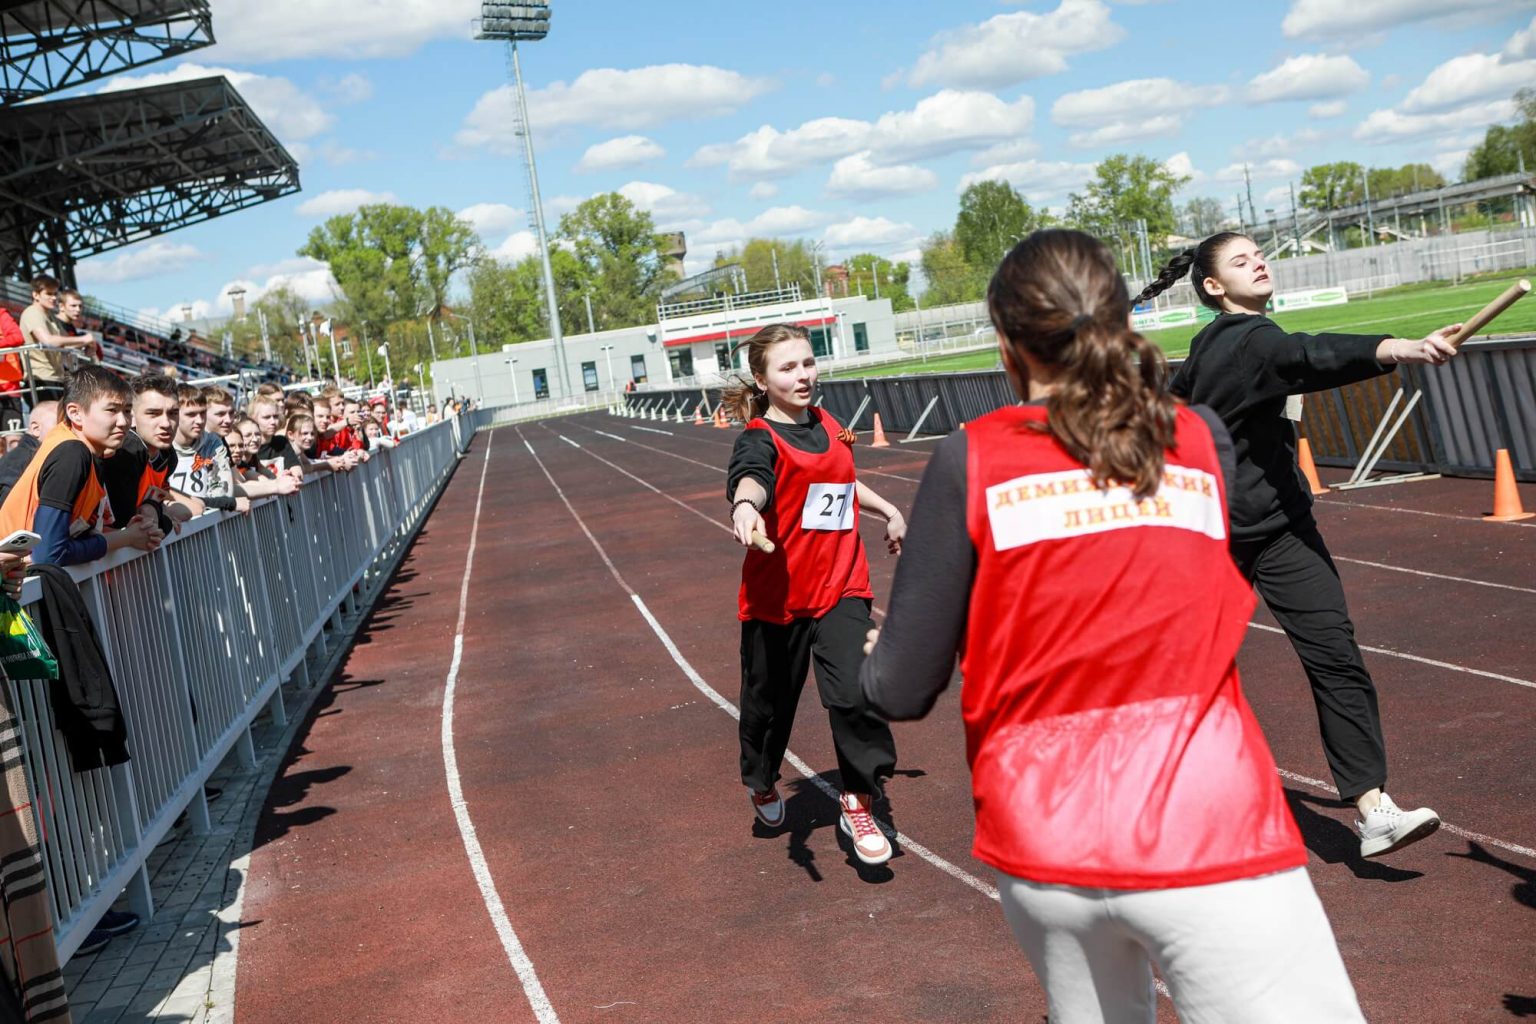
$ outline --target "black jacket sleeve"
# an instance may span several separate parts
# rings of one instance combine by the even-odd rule
[[[752,478],[764,487],[771,502],[776,480],[777,447],[767,430],[759,428],[745,429],[737,436],[727,471],[726,501],[734,501],[736,489],[743,478]]]
[[[861,668],[860,681],[867,700],[874,711],[896,721],[924,717],[950,682],[966,630],[970,592],[976,569],[976,554],[966,524],[967,435],[961,429],[940,442],[924,474],[912,508],[909,527],[895,574],[888,612],[879,641]]]
[[[1198,405],[1190,408],[1206,423],[1211,432],[1224,482],[1226,493],[1230,496],[1237,484],[1236,477],[1236,458],[1235,445],[1230,433],[1218,415],[1208,406]]]
[[[1393,367],[1378,362],[1375,355],[1380,342],[1391,335],[1288,334],[1267,317],[1258,317],[1242,341],[1241,358],[1246,378],[1258,398],[1280,397],[1328,390],[1389,373]]]

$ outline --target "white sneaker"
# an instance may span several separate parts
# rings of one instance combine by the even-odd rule
[[[1367,858],[1380,856],[1396,851],[1431,835],[1440,827],[1441,821],[1437,813],[1429,808],[1420,808],[1406,811],[1398,807],[1387,794],[1383,793],[1378,806],[1365,815],[1364,820],[1356,820],[1356,827],[1361,836],[1361,855]]]
[[[839,801],[841,810],[839,821],[840,830],[851,838],[856,857],[863,863],[869,865],[878,865],[886,863],[892,855],[892,847],[870,812],[871,798],[866,794],[842,793]]]
[[[764,794],[748,791],[756,818],[769,828],[778,828],[783,824],[785,817],[785,808],[783,800],[774,784]]]

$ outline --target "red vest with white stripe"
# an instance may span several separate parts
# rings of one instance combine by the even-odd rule
[[[830,440],[828,450],[820,455],[803,451],[785,442],[763,418],[755,418],[746,428],[765,430],[776,445],[775,486],[771,502],[763,514],[766,534],[777,547],[771,555],[749,548],[744,561],[739,596],[739,618],[786,624],[797,618],[820,618],[846,597],[872,598],[867,560],[858,531],[859,511],[855,493],[855,472],[851,448],[836,438],[840,426],[828,413],[812,406],[810,412],[819,419]]]
[[[1192,886],[1260,875],[1305,864],[1305,850],[1284,798],[1271,753],[1241,690],[1235,659],[1256,600],[1228,554],[1225,485],[1210,430],[1198,415],[1181,406],[1160,489],[1139,502],[1126,487],[1095,488],[1087,471],[1048,434],[1030,427],[1046,420],[1043,407],[1004,408],[968,424],[967,520],[977,559],[963,658],[962,701],[977,820],[974,855],[1008,874],[1043,883],[1122,889]]]

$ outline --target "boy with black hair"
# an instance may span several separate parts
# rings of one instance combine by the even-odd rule
[[[106,462],[104,479],[115,520],[125,521],[139,514],[155,516],[162,532],[170,532],[191,517],[192,511],[184,504],[167,502],[167,482],[178,461],[173,446],[179,414],[178,386],[174,379],[164,374],[147,373],[131,379],[133,428],[128,431],[118,452]]]
[[[104,358],[105,353],[98,335],[85,329],[82,325],[84,320],[83,297],[78,290],[71,288],[63,288],[58,293],[58,309],[56,315],[60,333],[66,336],[75,338],[80,342],[79,353],[82,358],[100,360]]]
[[[57,319],[57,312],[60,283],[50,275],[40,274],[31,280],[32,302],[22,314],[19,324],[25,344],[43,347],[24,353],[26,366],[35,387],[35,401],[59,399],[64,392],[65,376],[63,356],[65,350],[77,350],[93,343],[91,339],[78,337],[64,331]]]
[[[104,530],[113,522],[102,474],[103,459],[121,448],[128,434],[133,392],[114,372],[98,366],[83,366],[70,378],[60,403],[65,416],[44,438],[38,451],[0,505],[0,535],[29,529],[43,538],[31,553],[34,564],[72,565],[91,561],[125,545],[151,551],[160,544],[164,534],[151,519],[136,514],[122,521],[124,529]]]

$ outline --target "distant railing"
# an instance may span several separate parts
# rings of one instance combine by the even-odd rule
[[[126,723],[131,761],[113,767],[77,772],[55,723],[51,692],[60,683],[35,680],[7,681],[25,736],[23,755],[39,828],[61,962],[67,960],[122,891],[145,920],[153,911],[145,860],[184,811],[194,832],[210,828],[203,783],[232,750],[245,767],[255,766],[251,724],[266,709],[280,725],[286,720],[281,686],[289,680],[308,688],[311,664],[323,661],[330,644],[340,641],[342,615],[368,603],[385,581],[385,571],[425,517],[471,437],[478,413],[426,427],[349,473],[312,476],[296,494],[256,501],[248,515],[212,513],[194,519],[151,554],[125,548],[86,566],[71,569],[103,644]],[[23,606],[40,600],[40,583],[30,578],[23,589]]]

